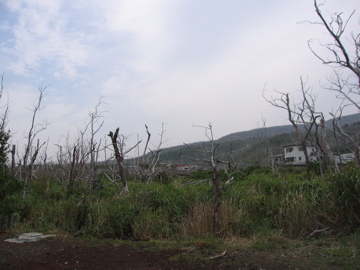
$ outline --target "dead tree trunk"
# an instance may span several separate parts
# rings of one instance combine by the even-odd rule
[[[45,141],[41,146],[38,139],[37,144],[35,150],[28,165],[27,170],[27,176],[25,180],[22,192],[22,198],[26,198],[25,197],[27,190],[27,189],[33,178],[34,173],[33,170],[34,164],[37,158],[39,152],[42,147],[45,143]]]
[[[15,178],[15,159],[16,149],[16,145],[12,145],[11,156],[11,175],[14,180]]]
[[[75,178],[76,178],[77,172],[75,169],[76,156],[77,146],[74,146],[73,152],[72,155],[72,159],[70,164],[69,181],[68,186],[67,199],[69,199],[71,195],[73,190],[73,186]]]
[[[146,130],[147,134],[147,139],[143,153],[142,160],[142,162],[140,170],[141,179],[142,183],[144,183],[148,184],[152,179],[156,172],[156,167],[159,161],[162,150],[161,148],[164,142],[163,141],[163,136],[165,132],[164,128],[164,124],[162,124],[162,130],[160,134],[159,133],[160,139],[159,143],[156,148],[156,149],[153,150],[149,148],[150,139],[151,137],[151,133],[150,133],[147,125],[145,125]],[[150,151],[147,153],[148,149]]]
[[[290,102],[289,93],[285,93],[275,90],[276,93],[280,94],[280,97],[276,98],[272,97],[273,98],[269,99],[264,96],[265,100],[275,107],[283,109],[287,111],[289,121],[293,126],[298,137],[299,142],[302,147],[304,152],[306,169],[307,180],[311,180],[310,167],[310,163],[309,154],[307,150],[307,144],[308,138],[314,126],[319,113],[315,112],[315,99],[306,87],[301,77],[300,78],[301,84],[301,88],[302,100],[296,105],[292,105]],[[301,130],[301,125],[303,125],[303,130]]]
[[[185,144],[188,148],[198,153],[204,154],[208,157],[204,158],[199,158],[186,156],[182,156],[192,160],[197,161],[205,162],[211,164],[212,171],[212,175],[211,179],[197,181],[191,183],[196,183],[208,181],[211,181],[214,187],[215,191],[212,220],[213,222],[213,232],[215,236],[219,236],[221,231],[220,224],[220,209],[222,202],[222,182],[219,176],[220,165],[226,166],[238,172],[237,166],[232,166],[230,161],[223,161],[216,157],[217,153],[217,149],[220,143],[215,143],[213,135],[212,125],[210,123],[208,127],[201,126],[197,126],[205,129],[205,134],[209,140],[209,145],[208,149],[197,149],[193,148],[189,145]],[[229,178],[227,182],[231,183],[233,179],[232,173],[227,173]],[[229,157],[231,154],[229,152]]]
[[[321,7],[324,5],[325,1],[318,2],[317,0],[314,0],[315,11],[321,21],[312,23],[324,27],[331,39],[325,43],[321,42],[319,45],[327,49],[317,52],[312,47],[312,41],[308,42],[309,47],[312,52],[323,64],[328,66],[333,70],[333,74],[328,79],[329,84],[322,87],[328,90],[336,92],[336,97],[340,99],[341,103],[338,110],[342,111],[346,107],[350,105],[360,109],[360,103],[358,102],[360,95],[360,32],[351,32],[346,29],[355,12],[355,8],[352,12],[346,19],[343,13],[333,12],[329,17],[328,13],[322,13]],[[347,141],[354,152],[356,165],[360,167],[360,150],[356,138],[344,133],[341,127],[337,122],[335,115],[334,117],[336,124],[334,127],[334,134],[338,133],[345,141]],[[323,55],[326,50],[329,54]]]
[[[330,160],[331,164],[334,168],[335,172],[338,172],[339,170],[338,164],[335,160],[333,152],[330,147],[327,137],[326,130],[325,131],[326,126],[325,125],[325,121],[324,117],[321,117],[320,124],[320,132],[323,144],[324,144],[323,149],[324,147],[324,151]]]
[[[118,138],[119,128],[117,128],[115,132],[116,133],[114,133],[110,131],[108,135],[111,139],[112,144],[114,152],[115,159],[116,159],[119,171],[120,178],[122,182],[123,186],[123,189],[125,194],[129,193],[128,185],[127,182],[125,174],[124,161],[124,157],[121,153],[119,149],[117,140]]]

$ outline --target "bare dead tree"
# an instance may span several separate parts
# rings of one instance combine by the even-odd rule
[[[110,158],[108,158],[107,151],[107,146],[103,149],[105,164],[106,169],[103,172],[107,180],[109,180],[120,192],[121,190],[121,188],[118,182],[117,181],[120,177],[118,174],[118,170],[115,168],[118,166],[111,164],[110,165],[110,161],[113,157],[112,154]],[[108,145],[107,138],[107,134],[104,138],[104,143],[106,146]]]
[[[328,83],[322,87],[335,92],[337,97],[342,100],[339,110],[340,112],[340,117],[333,114],[334,120],[334,134],[340,137],[349,143],[349,147],[354,150],[356,162],[360,167],[359,157],[359,145],[354,138],[345,133],[337,119],[340,118],[344,108],[350,105],[355,107],[360,110],[360,37],[360,33],[347,32],[347,26],[355,14],[355,9],[345,20],[343,13],[332,13],[329,18],[326,18],[321,9],[324,4],[314,0],[315,11],[321,21],[312,24],[318,24],[324,27],[331,38],[331,42],[324,44],[320,44],[330,52],[330,56],[321,56],[312,46],[312,41],[308,42],[309,47],[313,54],[324,64],[332,68],[333,72],[328,78]]]
[[[46,86],[40,85],[38,88],[39,94],[36,103],[34,103],[33,111],[30,128],[26,136],[27,142],[25,146],[25,149],[24,154],[22,160],[22,164],[25,168],[26,167],[29,161],[29,157],[30,157],[34,141],[39,133],[43,131],[47,128],[48,124],[47,122],[36,124],[36,119],[37,115],[42,108],[42,103],[45,90],[50,86]]]
[[[55,179],[57,179],[62,186],[63,184],[66,174],[65,170],[65,167],[67,163],[67,161],[65,158],[64,148],[63,146],[59,144],[56,144],[54,145],[58,147],[58,149],[56,152],[56,158],[57,162],[56,164],[55,175],[56,173]]]
[[[275,152],[271,143],[269,137],[267,133],[266,121],[263,115],[261,121],[263,126],[259,127],[259,133],[257,134],[259,142],[264,146],[265,152],[265,154],[267,158],[267,163],[270,168],[271,168],[273,173],[275,173],[278,169],[279,164],[276,163],[275,156]]]
[[[73,187],[76,180],[83,181],[87,184],[87,192],[91,200],[95,186],[95,182],[98,176],[97,165],[99,154],[103,145],[101,139],[97,140],[97,135],[104,124],[103,115],[106,112],[100,110],[100,106],[103,104],[101,96],[98,102],[95,106],[94,110],[89,112],[89,121],[85,123],[85,127],[79,130],[76,138],[71,142],[69,133],[65,138],[65,144],[55,144],[58,148],[57,155],[57,164],[59,181],[62,186],[67,188],[67,196],[68,200],[73,192]]]
[[[56,155],[57,163],[54,167],[56,178],[61,186],[67,189],[67,199],[71,199],[70,198],[73,193],[74,184],[79,174],[83,177],[84,171],[84,166],[82,162],[80,162],[81,159],[79,150],[80,138],[75,138],[74,141],[70,142],[70,136],[68,133],[65,137],[65,141],[63,145],[59,144],[54,144],[59,148]]]
[[[330,164],[328,168],[329,171],[335,170],[333,171],[338,172],[339,169],[338,164],[335,159],[335,157],[331,148],[328,140],[327,133],[328,128],[325,123],[325,118],[322,112],[315,118],[319,118],[319,122],[315,121],[315,132],[314,136],[318,151],[318,160],[320,164],[320,171],[322,178],[324,178],[323,163],[324,160],[328,160]]]
[[[73,191],[73,188],[76,176],[77,176],[77,171],[75,168],[76,162],[77,146],[75,145],[72,152],[72,157],[70,163],[69,179],[67,193],[67,199],[69,199]]]
[[[333,118],[333,128],[335,136],[336,137],[340,137],[346,143],[347,147],[353,151],[354,152],[355,164],[360,167],[360,146],[358,141],[354,138],[346,133],[339,122],[341,118],[342,114],[342,108],[340,108],[340,115],[338,116],[332,113],[331,114]]]
[[[0,88],[0,98],[1,100],[2,96],[4,88],[4,83],[3,85],[4,79],[4,73],[0,74],[1,83]]]
[[[16,164],[15,159],[16,149],[16,145],[12,145],[11,154],[11,175],[13,179],[15,179],[16,171],[15,172]]]
[[[279,97],[274,97],[268,98],[264,95],[265,89],[263,93],[263,96],[265,100],[273,106],[287,111],[289,121],[294,128],[298,138],[298,140],[304,152],[306,168],[307,180],[311,180],[310,169],[310,163],[309,154],[307,150],[307,146],[309,137],[319,115],[315,110],[315,101],[314,97],[310,92],[310,88],[307,88],[302,78],[300,76],[301,88],[301,100],[296,104],[291,104],[289,93],[286,93],[275,90]]]
[[[345,78],[343,74],[339,71],[333,71],[332,75],[329,75],[327,79],[327,83],[322,85],[322,88],[336,93],[336,97],[342,101],[340,105],[343,109],[349,105],[354,106],[360,111],[360,86],[354,82],[354,76],[349,76]]]
[[[0,107],[2,111],[0,115],[0,163],[2,167],[0,172],[4,172],[6,171],[6,167],[7,159],[8,161],[7,155],[9,151],[9,146],[8,141],[10,137],[10,132],[11,131],[7,130],[9,110],[9,103],[8,101],[5,105]],[[4,73],[3,73],[1,74],[0,75],[0,101],[1,99],[3,94],[4,86]]]
[[[123,186],[123,190],[125,194],[128,194],[129,192],[125,171],[125,166],[124,164],[125,156],[134,149],[142,142],[138,141],[134,146],[129,149],[125,150],[125,143],[126,137],[122,136],[122,140],[118,141],[119,139],[119,128],[117,128],[114,134],[111,130],[108,135],[110,137],[114,152],[114,156],[116,160],[119,172],[119,176],[122,182]],[[112,178],[111,182],[115,181]]]
[[[153,145],[155,149],[151,149],[149,146],[150,141],[151,137],[151,133],[150,133],[147,125],[145,125],[146,130],[147,134],[147,140],[144,149],[142,157],[142,161],[139,172],[143,183],[149,183],[152,179],[154,175],[156,172],[156,167],[159,161],[162,150],[161,148],[164,142],[163,140],[164,134],[166,130],[164,128],[164,124],[163,122],[161,133],[158,134],[160,138],[159,142],[157,145]]]
[[[346,47],[344,40],[344,33],[346,32],[346,28],[349,22],[355,13],[355,9],[346,20],[344,20],[341,13],[335,13],[331,14],[331,18],[328,20],[326,20],[320,8],[324,4],[318,4],[317,0],[314,0],[315,11],[322,22],[314,23],[319,24],[324,26],[326,30],[331,37],[333,41],[329,43],[323,45],[331,52],[332,57],[330,58],[321,56],[313,49],[311,45],[311,41],[309,41],[309,48],[313,53],[323,64],[339,68],[345,68],[349,70],[359,79],[360,79],[360,33],[351,33],[351,41],[353,49],[353,54],[349,53],[349,51]],[[347,94],[343,96],[347,99]],[[360,87],[360,80],[358,84]],[[357,91],[358,95],[360,93]]]
[[[32,180],[34,176],[34,170],[33,172],[34,165],[40,150],[46,143],[47,142],[43,142],[40,146],[40,142],[39,139],[38,139],[30,160],[28,163],[26,168],[23,168],[27,171],[26,178],[25,180],[24,178],[24,184],[22,192],[22,198],[26,198],[25,197],[27,190],[28,187]]]
[[[42,103],[45,91],[49,86],[40,85],[38,88],[39,94],[36,102],[32,110],[32,117],[30,127],[28,132],[26,136],[27,141],[25,145],[25,150],[23,155],[21,167],[22,167],[22,176],[24,181],[24,185],[22,193],[22,197],[24,198],[26,194],[28,185],[29,185],[33,178],[33,166],[35,162],[40,150],[47,142],[40,143],[39,139],[37,139],[38,134],[43,131],[47,129],[49,123],[45,121],[41,123],[37,124],[36,121],[37,114],[42,110]],[[37,141],[36,145],[33,144],[36,139]]]
[[[6,127],[8,124],[9,108],[9,102],[7,102],[6,105],[1,107],[2,108],[4,108],[3,113],[1,113],[0,118],[0,129],[2,132],[6,132]],[[2,97],[4,89],[4,73],[3,73],[1,74],[0,75],[0,99],[1,101]]]
[[[38,155],[38,159],[36,169],[35,167],[34,174],[36,178],[40,178],[46,180],[46,192],[50,191],[50,180],[54,178],[55,174],[52,165],[52,157],[48,157],[48,150],[49,142],[50,138],[48,138]]]
[[[90,136],[88,144],[88,152],[84,155],[89,157],[89,162],[84,164],[88,167],[87,173],[88,191],[91,199],[94,188],[94,182],[96,178],[97,174],[96,169],[96,164],[98,160],[101,146],[101,138],[98,143],[95,139],[96,135],[102,127],[104,123],[103,117],[104,111],[100,111],[99,108],[104,102],[102,101],[103,97],[100,97],[98,102],[93,111],[89,112],[90,120],[86,126],[84,131],[82,133],[84,134],[89,129]]]
[[[211,179],[206,180],[202,180],[200,182],[211,181],[215,189],[215,193],[213,209],[213,233],[217,236],[221,233],[220,228],[220,224],[219,215],[220,207],[222,203],[222,191],[223,187],[222,182],[219,176],[219,169],[224,168],[228,176],[226,183],[230,185],[233,180],[233,174],[230,170],[237,170],[237,166],[232,158],[228,161],[222,160],[217,157],[217,150],[220,144],[215,141],[213,134],[213,129],[211,123],[207,126],[193,126],[199,128],[203,128],[205,131],[205,135],[209,141],[209,145],[206,149],[200,148],[195,148],[189,145],[184,143],[188,148],[192,150],[195,154],[198,153],[202,154],[205,158],[199,158],[187,156],[182,156],[195,161],[204,162],[210,164],[212,171],[212,175]],[[197,184],[197,182],[192,184]]]

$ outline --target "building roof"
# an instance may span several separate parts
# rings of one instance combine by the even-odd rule
[[[282,148],[293,147],[302,147],[302,145],[300,144],[290,144],[288,145],[282,146]],[[315,147],[312,145],[307,145],[307,147]]]

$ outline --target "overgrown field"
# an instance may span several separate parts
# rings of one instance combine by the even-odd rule
[[[21,196],[21,186],[8,181],[1,188],[0,220],[2,229],[48,232],[57,231],[79,236],[102,238],[139,239],[160,239],[183,240],[195,237],[204,237],[212,235],[212,219],[214,192],[211,182],[204,182],[197,185],[183,185],[188,179],[179,178],[173,179],[166,184],[155,182],[146,185],[135,181],[129,181],[130,193],[126,195],[121,193],[105,180],[101,180],[102,184],[90,200],[86,195],[86,188],[78,181],[73,196],[68,199],[65,188],[54,179],[37,179],[31,183],[28,194],[23,200]],[[307,238],[313,231],[325,229],[324,234],[352,234],[357,232],[360,224],[360,169],[350,166],[333,175],[329,175],[323,179],[315,175],[311,182],[304,180],[304,172],[290,172],[279,174],[273,174],[265,170],[256,170],[245,176],[239,175],[232,185],[224,185],[220,213],[220,238],[249,237],[260,234],[274,234],[289,238]],[[193,178],[206,179],[207,173],[203,172],[192,175]]]

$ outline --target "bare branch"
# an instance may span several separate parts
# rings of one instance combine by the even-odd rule
[[[308,41],[308,45],[313,54],[325,65],[332,65],[338,67],[343,67],[349,69],[359,80],[359,87],[360,85],[360,34],[354,35],[356,34],[351,33],[352,40],[355,50],[355,57],[352,59],[342,40],[342,36],[345,32],[349,22],[355,13],[355,10],[351,13],[349,17],[344,21],[342,17],[343,13],[333,13],[329,21],[326,20],[322,13],[320,7],[324,4],[318,4],[316,0],[314,0],[314,4],[315,10],[317,14],[320,19],[321,23],[316,23],[324,26],[328,33],[333,39],[333,43],[325,44],[320,44],[325,47],[326,47],[333,57],[334,58],[326,59],[321,56],[313,49],[311,45],[312,41]]]
[[[32,118],[30,127],[28,133],[26,137],[27,138],[27,142],[25,146],[25,152],[23,158],[23,165],[26,166],[28,162],[28,160],[33,142],[39,133],[47,128],[48,123],[35,125],[37,124],[35,124],[37,114],[42,108],[41,109],[42,102],[44,95],[45,90],[50,86],[45,86],[41,85],[38,87],[39,93],[39,95],[37,101],[34,105]],[[37,127],[41,127],[38,130]]]

